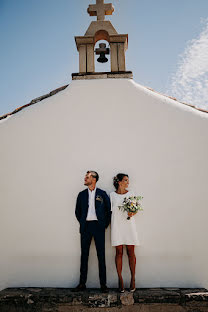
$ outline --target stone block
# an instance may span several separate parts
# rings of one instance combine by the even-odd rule
[[[98,79],[105,79],[109,78],[111,79],[116,78],[114,79],[123,78],[132,79],[133,77],[133,75],[131,71],[128,71],[124,72],[106,72],[88,73],[73,73],[72,76],[72,80],[81,80]]]
[[[141,289],[137,290],[134,294],[134,297],[135,303],[147,303],[145,304],[154,303],[180,303],[180,297],[181,299],[180,291],[176,292],[177,291],[170,291],[165,289],[159,288],[155,289]]]
[[[90,36],[86,37],[82,36],[76,36],[75,39],[76,44],[78,52],[79,50],[80,45],[94,44],[94,38]]]
[[[134,300],[133,293],[127,292],[126,292],[122,294],[121,293],[120,298],[121,304],[125,306],[129,306],[134,304]]]
[[[121,72],[119,73],[109,73],[107,78],[112,78],[116,79],[123,78],[131,79],[133,78],[133,74],[131,73],[125,72]]]

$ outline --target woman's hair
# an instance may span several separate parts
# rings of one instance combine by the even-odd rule
[[[118,189],[119,185],[119,181],[122,181],[124,177],[128,177],[128,174],[120,173],[116,175],[113,179],[113,184],[116,190]]]

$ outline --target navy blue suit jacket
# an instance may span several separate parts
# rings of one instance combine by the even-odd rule
[[[96,188],[95,199],[95,210],[99,225],[104,229],[107,228],[110,222],[111,216],[111,207],[110,200],[106,192],[98,188]],[[80,224],[80,233],[83,233],[85,229],[87,215],[88,213],[88,189],[84,190],[78,194],[76,205],[75,213],[76,217]]]

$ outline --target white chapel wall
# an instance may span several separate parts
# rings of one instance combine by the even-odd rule
[[[84,189],[83,178],[87,169],[97,170],[100,175],[99,187],[109,192],[113,190],[112,177],[119,172],[129,173],[130,179],[130,188],[143,197],[144,212],[136,216],[137,224],[141,246],[136,248],[137,264],[136,283],[138,287],[164,287],[168,286],[189,287],[208,287],[208,274],[206,269],[208,260],[207,240],[208,198],[207,194],[208,152],[208,115],[150,91],[127,79],[104,79],[106,80],[74,81],[65,90],[0,122],[0,142],[1,146],[0,163],[0,196],[1,200],[0,239],[0,288],[23,286],[73,287],[78,283],[80,256],[79,227],[74,215],[76,197],[79,191]],[[117,277],[114,261],[115,250],[110,245],[110,227],[106,233],[106,251],[108,286],[117,288]],[[99,287],[96,253],[94,245],[90,253],[88,283],[88,287]],[[125,283],[128,287],[130,276],[125,253],[123,273]]]

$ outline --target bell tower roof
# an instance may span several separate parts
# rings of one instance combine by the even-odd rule
[[[116,30],[113,26],[111,22],[109,21],[92,21],[85,34],[85,36],[93,36],[95,35],[97,31],[103,30],[107,31],[109,35],[113,35],[118,34]]]
[[[116,79],[119,75],[120,78],[132,78],[132,72],[126,71],[125,57],[125,53],[128,47],[128,34],[119,34],[113,26],[111,22],[105,19],[105,15],[112,15],[114,11],[113,3],[104,3],[104,0],[96,0],[96,4],[89,5],[87,11],[90,16],[97,16],[97,21],[92,21],[86,32],[84,36],[76,36],[75,39],[76,44],[79,55],[79,73],[75,74],[72,74],[72,80],[79,79],[106,78],[106,76],[112,78],[112,75],[115,75]],[[98,54],[101,53],[97,61],[103,63],[107,62],[106,55],[110,53],[111,68],[111,72],[107,73],[106,72],[100,73],[95,73],[95,53]],[[104,40],[108,41],[110,48],[105,48],[103,44],[102,49],[95,49],[96,41]]]

